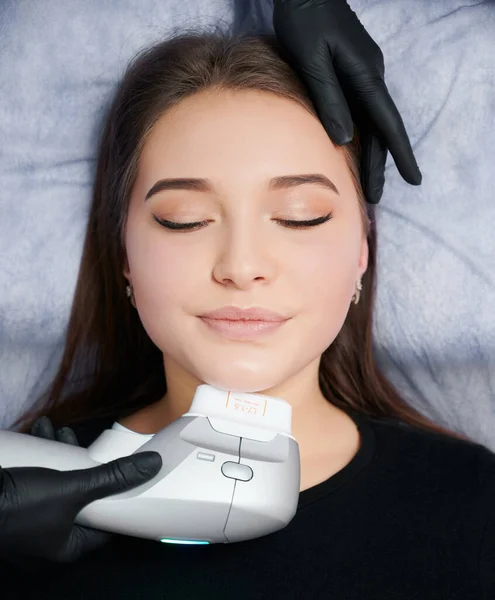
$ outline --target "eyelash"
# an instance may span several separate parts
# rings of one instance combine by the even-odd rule
[[[317,226],[329,221],[332,217],[332,213],[328,213],[327,215],[310,220],[297,221],[289,220],[275,219],[275,221],[284,225],[285,227],[293,229],[299,229]],[[199,228],[209,223],[207,221],[188,223],[179,223],[159,218],[154,215],[152,215],[156,222],[157,222],[162,226],[170,230],[177,231],[188,231]]]

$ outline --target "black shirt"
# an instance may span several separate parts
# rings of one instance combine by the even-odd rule
[[[149,600],[242,599],[417,600],[495,600],[495,454],[478,444],[424,431],[401,423],[369,418],[349,411],[361,432],[360,450],[346,467],[324,482],[300,493],[297,514],[284,530],[257,539],[239,543],[202,546],[180,546],[116,535],[111,543],[71,565],[63,565],[29,578],[21,572],[10,571],[16,583],[11,595],[0,594],[3,598],[93,599],[144,599]],[[75,428],[84,445],[90,444],[109,423]]]

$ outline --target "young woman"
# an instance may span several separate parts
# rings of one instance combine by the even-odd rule
[[[324,598],[374,599],[495,598],[495,454],[434,424],[406,404],[378,370],[372,351],[372,321],[375,280],[376,236],[373,207],[366,204],[360,187],[358,134],[350,145],[334,146],[319,121],[305,89],[272,36],[230,37],[221,33],[189,33],[172,38],[140,54],[127,69],[107,119],[100,148],[94,194],[62,364],[56,378],[36,411],[23,418],[25,431],[39,414],[48,415],[56,426],[72,426],[82,445],[89,445],[106,427],[122,426],[140,435],[153,435],[187,411],[199,383],[277,396],[293,405],[293,429],[301,454],[301,483],[298,513],[285,529],[265,537],[229,545],[185,547],[116,536],[110,544],[39,582],[38,597],[105,598]],[[276,313],[280,326],[256,335],[234,327],[219,327],[211,313],[227,306],[261,309],[261,319]]]

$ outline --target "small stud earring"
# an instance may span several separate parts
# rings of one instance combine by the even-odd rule
[[[356,290],[352,297],[352,300],[354,304],[358,304],[359,302],[362,289],[362,283],[361,278],[356,284]]]
[[[133,293],[133,290],[131,285],[127,285],[126,288],[125,287],[127,297],[129,298],[132,305],[132,306],[136,307],[135,301]]]

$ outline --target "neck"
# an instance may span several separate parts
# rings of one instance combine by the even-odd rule
[[[312,382],[304,382],[304,378],[286,383],[283,387],[273,388],[260,393],[284,399],[292,405],[292,434],[298,442],[301,467],[301,478],[300,491],[305,490],[327,479],[344,467],[358,451],[360,443],[359,433],[352,419],[343,411],[332,404],[321,392],[317,383],[318,377],[313,377]],[[120,420],[121,424],[139,433],[156,433],[188,411],[192,402],[196,388],[201,382],[190,382],[186,379],[176,378],[169,378],[167,392],[161,400],[130,416]]]
[[[302,461],[341,444],[349,432],[350,419],[343,411],[332,404],[321,392],[316,378],[311,383],[300,376],[297,381],[288,381],[282,385],[259,393],[284,399],[292,405],[292,434],[298,442]],[[167,426],[189,410],[197,387],[202,382],[190,381],[179,378],[170,378],[167,387],[167,392],[159,401],[132,415],[121,420],[122,424],[140,433],[155,433]]]

